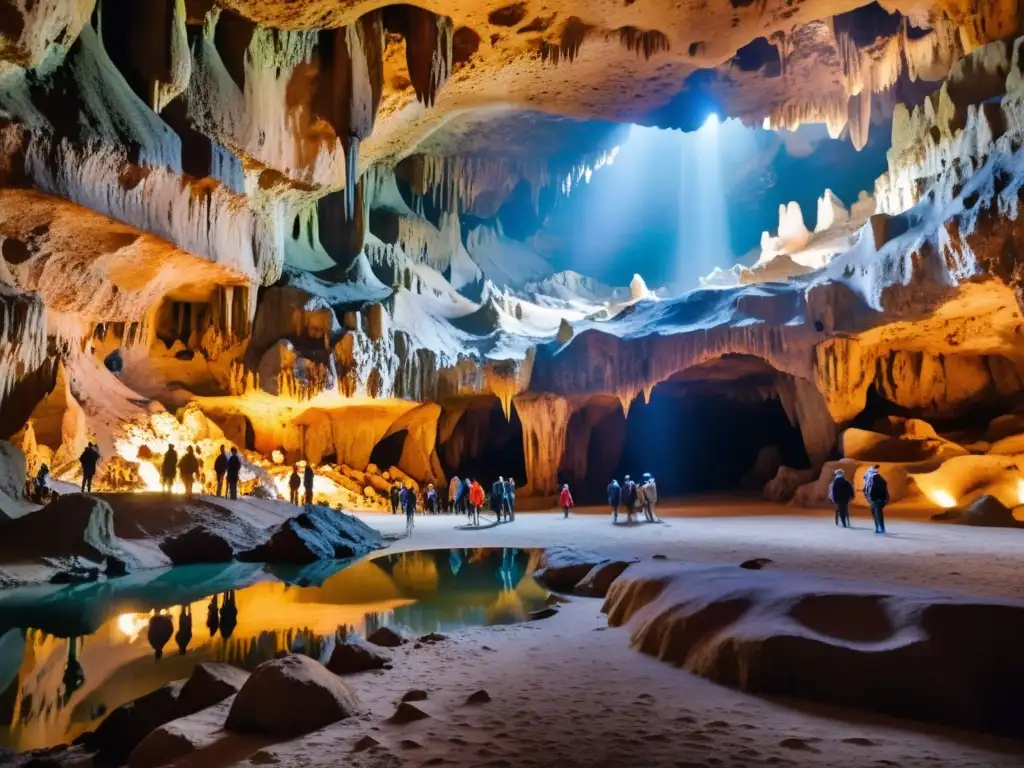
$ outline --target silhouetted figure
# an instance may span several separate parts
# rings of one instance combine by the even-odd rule
[[[156,660],[159,661],[163,655],[163,648],[170,640],[174,634],[174,630],[173,621],[170,616],[162,612],[158,612],[151,616],[148,624],[147,633],[147,638],[149,643],[154,650]]]
[[[237,625],[238,612],[234,590],[225,593],[220,613],[220,634],[224,640],[229,640]]]
[[[179,650],[180,655],[185,655],[192,638],[193,634],[192,628],[193,624],[190,605],[183,605],[180,610],[178,630],[175,635],[175,640]]]
[[[62,704],[66,706],[72,695],[85,683],[84,669],[77,657],[79,637],[70,637],[68,641],[68,660],[62,678],[63,685]]]
[[[193,488],[199,469],[199,463],[194,451],[193,447],[189,445],[184,456],[180,460],[178,467],[185,490],[186,498],[192,498],[193,494]]]
[[[659,522],[656,513],[656,506],[658,498],[657,488],[655,480],[649,473],[645,473],[643,477],[644,482],[642,486],[643,498],[643,511],[648,522]]]
[[[230,455],[227,461],[227,473],[226,473],[228,485],[229,495],[231,499],[238,499],[238,484],[241,467],[241,459],[236,448],[232,447]]]
[[[398,483],[394,483],[389,490],[389,498],[392,510],[392,514],[397,514],[400,506],[401,506],[401,488]]]
[[[50,490],[48,485],[50,473],[48,466],[44,463],[40,467],[35,477],[33,478],[31,486],[31,498],[33,502],[41,504],[50,495]]]
[[[91,493],[92,487],[92,481],[95,474],[100,456],[98,448],[90,441],[87,446],[83,451],[79,458],[81,465],[83,476],[81,490],[84,493]]]
[[[482,486],[474,479],[471,483],[469,490],[469,502],[471,510],[470,515],[472,524],[479,525],[479,516],[480,510],[484,504],[484,492]]]
[[[424,496],[424,505],[425,511],[429,514],[437,514],[438,509],[437,496],[437,492],[433,484],[428,484],[428,486]]]
[[[471,479],[467,477],[462,482],[458,494],[459,511],[465,514],[469,515],[471,506],[470,499],[471,484]]]
[[[307,461],[303,476],[303,485],[305,493],[304,496],[305,496],[304,500],[305,506],[313,506],[313,487],[315,474],[311,463]]]
[[[621,503],[622,493],[622,489],[615,478],[607,487],[608,501],[613,517],[613,523],[617,522],[618,509]]]
[[[457,476],[453,476],[449,483],[448,490],[448,494],[449,510],[452,514],[456,513],[459,502],[459,491],[461,487],[461,479]]]
[[[497,521],[501,523],[504,509],[504,499],[505,487],[504,478],[499,476],[498,480],[492,484],[491,499],[490,499],[492,511],[496,514]]]
[[[225,448],[222,444],[219,449],[219,453],[215,460],[214,467],[217,485],[216,490],[216,495],[220,498],[223,494],[223,489],[224,479],[227,472],[228,458]]]
[[[169,445],[167,451],[164,455],[161,474],[162,487],[164,494],[171,494],[178,467],[178,458],[174,445]]]
[[[633,522],[634,506],[636,503],[638,494],[636,482],[632,481],[630,476],[626,475],[622,485],[621,502],[627,513],[627,522]]]
[[[846,477],[843,469],[836,469],[829,488],[829,497],[835,509],[835,524],[846,528],[850,528],[849,515],[849,506],[855,495],[854,487]]]
[[[510,521],[514,521],[515,517],[515,494],[516,488],[514,480],[510,477],[505,483],[505,490],[503,499],[505,508],[506,518]]]
[[[564,484],[561,491],[559,500],[564,513],[563,520],[568,518],[570,508],[575,506],[568,484]]]
[[[870,469],[865,477],[865,496],[870,506],[875,525],[875,533],[885,534],[884,516],[884,507],[889,501],[889,495],[887,483],[880,473],[880,467],[876,465]]]
[[[301,485],[301,479],[298,473],[298,468],[297,464],[293,466],[293,471],[289,478],[290,504],[299,505],[299,489]]]
[[[406,517],[407,526],[406,531],[406,535],[411,535],[413,530],[416,507],[416,492],[410,487],[403,487],[400,492],[401,505]]]
[[[219,629],[219,614],[218,597],[215,595],[211,597],[207,610],[207,620],[206,624],[211,638],[215,636]]]

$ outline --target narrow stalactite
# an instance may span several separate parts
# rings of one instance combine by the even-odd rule
[[[418,99],[427,107],[433,106],[438,92],[447,80],[452,70],[453,44],[453,27],[451,19],[414,6],[403,5],[385,8],[382,16],[384,27],[403,36],[406,43],[406,57],[410,80]]]
[[[624,26],[617,30],[618,38],[621,45],[631,52],[635,52],[638,56],[642,54],[645,59],[649,59],[657,53],[670,50],[670,42],[668,36],[658,30],[642,30],[632,26]]]
[[[557,44],[541,41],[539,49],[541,59],[556,65],[563,60],[571,63],[578,55],[582,45],[593,28],[578,17],[572,16],[567,19],[562,28],[559,40]]]

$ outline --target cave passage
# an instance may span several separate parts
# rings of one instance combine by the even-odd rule
[[[476,400],[460,419],[449,439],[438,446],[438,454],[446,477],[475,478],[488,489],[498,477],[513,478],[518,488],[523,487],[527,481],[522,424],[515,409],[511,409],[511,418],[507,420],[497,397],[487,396]]]
[[[739,400],[716,393],[712,387],[684,387],[667,381],[653,389],[649,404],[640,399],[633,403],[626,420],[623,447],[615,475],[620,481],[627,472],[636,480],[648,471],[656,478],[661,496],[740,490],[745,473],[751,469],[763,447],[776,446],[780,450],[783,464],[795,468],[807,468],[810,464],[799,430],[791,424],[778,397],[773,397],[759,402]]]

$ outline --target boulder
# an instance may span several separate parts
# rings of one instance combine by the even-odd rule
[[[761,570],[774,563],[770,558],[760,557],[762,558],[753,558],[740,563],[739,567],[748,570]]]
[[[558,614],[559,610],[555,607],[547,607],[536,610],[530,612],[527,617],[529,621],[535,621],[553,617]]]
[[[124,763],[137,745],[155,729],[183,715],[177,700],[184,683],[179,681],[164,686],[146,695],[122,705],[111,712],[95,731],[83,740],[86,746],[97,751],[103,763],[117,765]]]
[[[383,647],[397,647],[408,641],[400,634],[388,627],[382,626],[377,629],[367,637],[368,642]]]
[[[403,701],[398,706],[395,712],[388,721],[390,723],[400,725],[406,724],[431,717],[427,713],[407,701]]]
[[[573,589],[573,594],[588,597],[605,597],[612,582],[622,574],[635,560],[629,561],[614,560],[594,566],[590,571]]]
[[[1013,511],[992,495],[983,495],[972,502],[967,508],[962,510],[958,509],[945,510],[932,516],[932,520],[958,523],[972,526],[1017,528],[1024,527],[1023,523],[1014,518]]]
[[[254,562],[306,564],[325,559],[339,559],[359,557],[383,546],[384,541],[380,534],[357,518],[324,506],[314,506],[281,524],[265,543],[253,549],[239,554],[237,559]]]
[[[903,434],[906,439],[937,439],[938,435],[933,426],[923,420],[911,418],[904,423],[904,429]]]
[[[341,675],[388,668],[391,662],[388,657],[362,643],[356,642],[343,642],[337,644],[325,666],[335,674]]]
[[[555,591],[568,593],[591,572],[594,566],[609,562],[609,558],[592,553],[565,546],[556,546],[545,550],[540,559],[540,567],[533,574],[535,579],[545,586]]]
[[[302,655],[292,654],[259,664],[236,696],[225,723],[226,730],[238,733],[250,733],[287,738],[307,734],[358,713],[362,708],[356,693],[319,662]]]
[[[160,548],[170,559],[176,565],[231,562],[234,558],[235,553],[233,548],[226,538],[203,525],[199,525],[183,533],[169,538],[160,543]]]
[[[406,692],[401,699],[402,702],[407,702],[422,701],[428,698],[427,692],[421,689],[413,689]]]
[[[480,689],[471,694],[467,698],[467,704],[477,704],[488,703],[492,701],[492,698],[486,690]]]
[[[791,500],[800,486],[811,481],[815,478],[816,473],[812,469],[798,470],[782,465],[773,479],[764,486],[763,496],[766,500],[783,503]]]
[[[249,677],[248,672],[224,663],[206,662],[198,665],[181,688],[178,698],[179,707],[183,713],[197,712],[222,701],[238,692]]]
[[[223,736],[223,724],[234,699],[230,698],[190,715],[170,721],[153,730],[132,752],[128,761],[129,768],[161,768],[172,765],[194,765],[193,757],[217,743]]]

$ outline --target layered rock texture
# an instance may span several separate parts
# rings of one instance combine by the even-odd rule
[[[491,464],[517,454],[524,493],[551,494],[565,477],[582,481],[615,468],[631,406],[659,392],[778,402],[801,440],[811,474],[839,455],[838,436],[876,397],[912,416],[948,419],[978,405],[1000,405],[1024,391],[1020,343],[1021,271],[1016,254],[1022,88],[1017,3],[886,2],[578,3],[437,2],[425,8],[352,2],[239,0],[9,2],[0,20],[0,429],[26,453],[30,472],[46,461],[60,479],[77,480],[75,459],[90,439],[101,446],[100,488],[150,490],[169,444],[198,443],[207,474],[220,444],[245,453],[247,490],[278,495],[298,460],[318,465],[316,497],[344,505],[384,505],[392,483],[446,486],[450,474],[491,474]],[[798,206],[786,206],[753,267],[713,275],[700,290],[671,298],[649,291],[642,278],[615,289],[573,272],[555,272],[532,241],[558,202],[615,159],[624,121],[693,130],[711,111],[777,129],[817,121],[862,148],[875,116],[894,115],[888,173],[850,208],[826,190],[811,233]],[[294,534],[282,547],[305,547]]]

